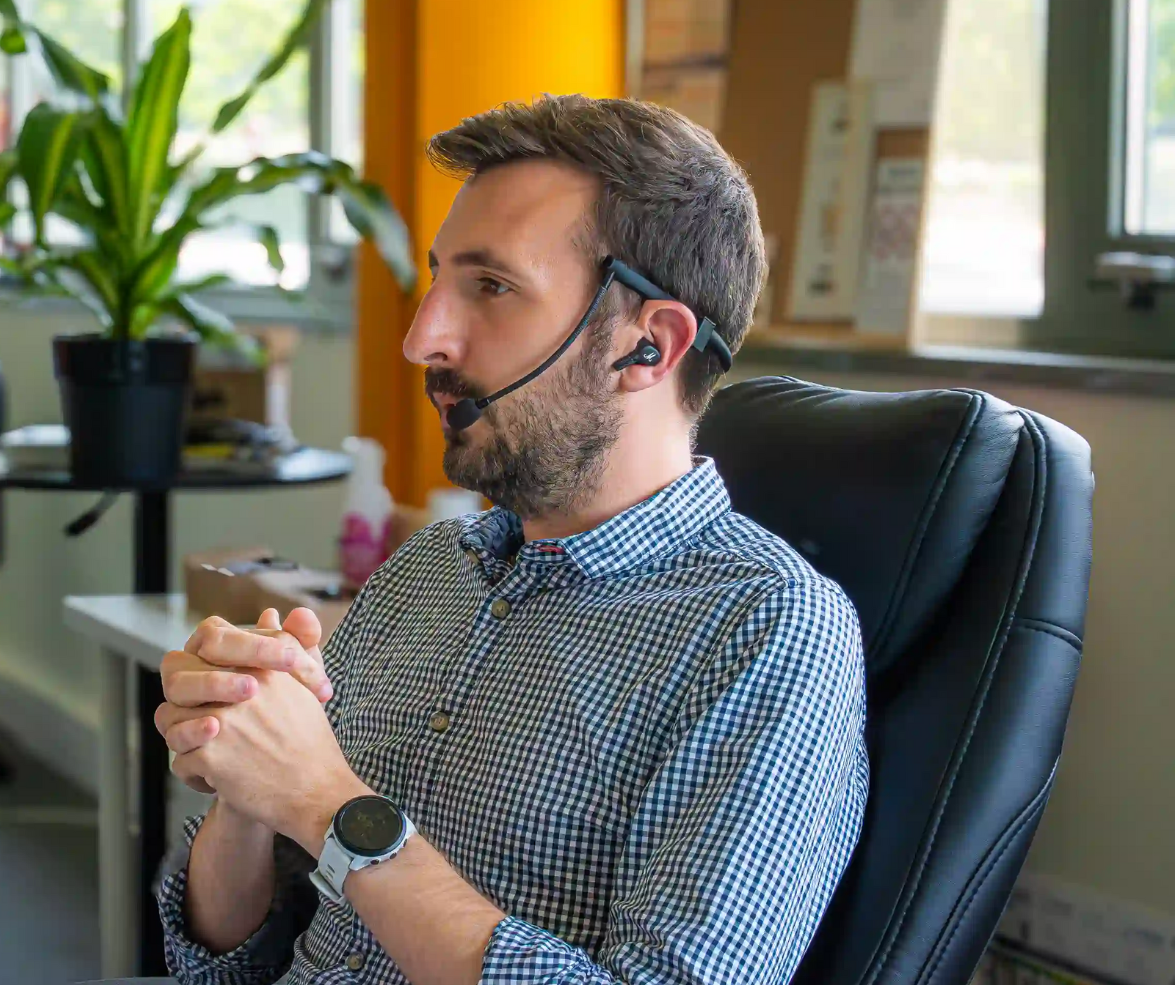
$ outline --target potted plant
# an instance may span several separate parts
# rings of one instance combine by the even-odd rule
[[[177,272],[181,248],[193,233],[225,224],[215,213],[231,200],[292,183],[310,193],[338,195],[355,230],[373,243],[406,290],[415,279],[406,227],[380,187],[359,179],[350,165],[314,152],[259,159],[201,174],[196,169],[204,144],[177,158],[173,152],[180,103],[190,64],[191,15],[182,7],[173,24],[158,37],[123,100],[112,91],[109,80],[21,17],[14,0],[0,0],[0,50],[11,56],[38,54],[57,84],[58,99],[36,105],[26,116],[13,148],[0,153],[0,226],[16,213],[5,192],[13,179],[24,181],[34,234],[30,247],[0,261],[4,269],[31,284],[78,298],[98,317],[102,332],[54,338],[54,360],[65,420],[71,432],[71,459],[76,482],[101,489],[166,483],[180,466],[188,392],[198,340],[240,346],[231,321],[196,299],[200,292],[230,280],[223,274],[185,283]],[[314,24],[329,0],[310,0],[279,48],[240,94],[220,108],[209,135],[220,133],[241,114],[258,88],[278,74],[296,50],[307,43]],[[82,246],[54,246],[46,237],[46,218],[54,214],[81,232]],[[283,265],[275,230],[253,229],[279,274]]]

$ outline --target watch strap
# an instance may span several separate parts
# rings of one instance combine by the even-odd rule
[[[333,826],[327,832],[322,853],[319,858],[317,867],[311,874],[311,882],[319,891],[334,903],[341,903],[343,899],[343,886],[350,867],[352,857],[342,846],[335,837]]]

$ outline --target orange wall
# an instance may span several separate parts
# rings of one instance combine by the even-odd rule
[[[623,0],[578,0],[574,3],[552,3],[548,0],[383,0],[368,2],[367,139],[383,146],[384,156],[369,156],[369,176],[383,182],[393,177],[411,197],[411,205],[387,186],[412,227],[421,277],[419,291],[427,289],[426,253],[457,191],[458,183],[432,171],[422,149],[430,135],[507,100],[529,100],[539,95],[581,92],[595,96],[617,96],[623,92],[624,47]],[[399,347],[410,322],[410,305],[389,305],[384,275],[369,262],[360,267],[357,343],[359,429],[382,440],[389,451],[389,483],[396,498],[422,505],[430,488],[447,484],[441,469],[443,441],[435,412],[424,396],[420,369],[404,367]],[[382,33],[413,20],[416,44],[412,52],[405,52],[402,38]],[[414,118],[413,137],[407,140],[403,108],[408,89]],[[402,66],[407,58],[414,67],[413,79],[405,79]]]

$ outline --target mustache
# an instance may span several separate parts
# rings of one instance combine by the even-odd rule
[[[449,369],[439,370],[431,368],[425,370],[424,381],[426,395],[435,405],[434,395],[441,393],[460,399],[467,397],[477,399],[482,396],[480,389],[470,384],[459,375],[455,370]]]

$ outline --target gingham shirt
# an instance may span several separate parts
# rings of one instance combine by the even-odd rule
[[[325,650],[335,695],[327,709],[345,756],[362,781],[401,804],[420,831],[473,887],[509,915],[495,929],[483,956],[483,984],[786,983],[804,952],[859,835],[868,784],[862,645],[856,615],[845,595],[780,539],[734,511],[712,460],[699,459],[692,471],[650,498],[581,535],[524,543],[519,518],[500,508],[439,523],[418,533],[372,577]],[[186,939],[184,859],[164,879],[159,892],[170,966],[180,983],[270,983],[290,969],[290,983],[402,983],[407,981],[350,906],[317,898],[304,878],[309,856],[279,837],[279,888],[270,917],[253,939],[219,957]],[[189,846],[200,821],[188,822]]]

